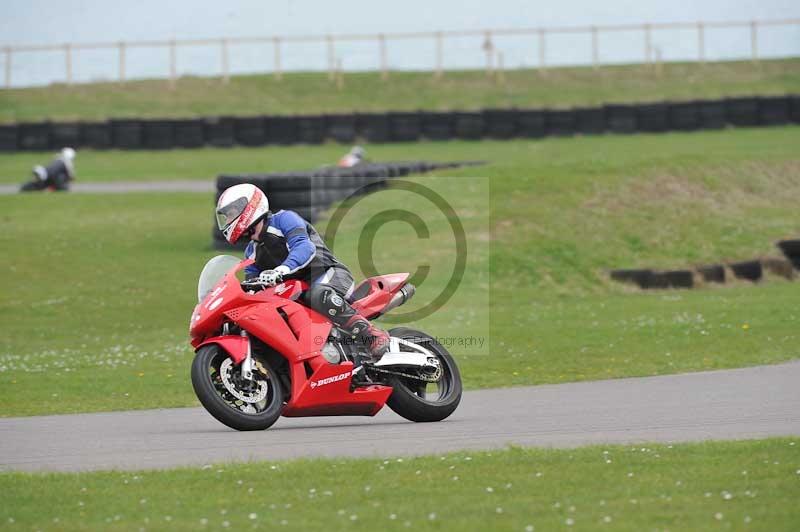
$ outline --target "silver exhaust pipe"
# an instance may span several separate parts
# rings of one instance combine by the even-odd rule
[[[409,283],[407,283],[397,292],[382,311],[382,315],[403,304],[412,298],[415,293],[415,286]]]

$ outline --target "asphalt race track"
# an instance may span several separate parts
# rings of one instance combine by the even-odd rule
[[[268,431],[240,433],[221,425],[201,408],[192,408],[0,419],[0,470],[67,471],[110,469],[155,469],[236,461],[288,459],[302,457],[374,457],[440,453],[457,450],[502,448],[511,445],[566,447],[604,443],[673,442],[800,435],[800,360],[779,365],[678,375],[465,392],[460,408],[446,421],[421,425],[405,421],[387,408],[374,418],[344,417],[281,419]]]

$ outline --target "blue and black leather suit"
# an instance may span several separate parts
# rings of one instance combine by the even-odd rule
[[[312,286],[301,296],[303,303],[327,317],[338,326],[348,329],[354,324],[357,314],[347,301],[353,292],[354,284],[353,276],[347,267],[336,259],[314,227],[295,212],[288,210],[282,210],[267,215],[259,240],[250,242],[245,251],[245,257],[254,259],[255,263],[247,267],[245,271],[247,278],[257,277],[262,270],[271,270],[282,265],[290,270],[283,278],[300,279]]]

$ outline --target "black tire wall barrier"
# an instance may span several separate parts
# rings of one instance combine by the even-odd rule
[[[234,119],[230,117],[212,117],[204,119],[204,137],[206,145],[217,147],[230,147],[235,144],[234,125]]]
[[[639,131],[655,133],[667,131],[669,128],[669,109],[667,104],[661,103],[650,104],[638,106],[636,110],[636,119]]]
[[[731,98],[726,101],[726,111],[727,122],[734,126],[754,126],[759,125],[759,98]]]
[[[700,122],[701,127],[704,129],[720,129],[726,127],[726,115],[725,102],[721,101],[705,100],[697,102]]]
[[[18,145],[21,150],[42,150],[49,149],[50,145],[51,129],[50,124],[46,122],[40,123],[23,123],[19,125],[18,136]]]
[[[4,152],[17,151],[19,147],[18,133],[19,129],[17,125],[5,125],[0,127],[0,151]]]
[[[493,109],[489,109],[482,112],[473,114],[465,113],[456,116],[457,124],[459,124],[458,117],[461,116],[461,124],[462,130],[474,131],[474,135],[465,138],[479,138],[485,134],[486,137],[493,139],[509,139],[517,136],[517,129],[515,119],[515,110]]]
[[[726,279],[725,270],[724,266],[720,264],[716,264],[712,265],[707,265],[698,267],[698,272],[702,277],[703,281],[707,283],[725,283]]]
[[[606,105],[605,110],[607,121],[607,130],[613,133],[624,134],[636,133],[639,129],[637,114],[637,108],[632,105]]]
[[[388,114],[371,113],[373,114],[366,114],[358,115],[356,120],[357,126],[357,131],[359,136],[368,142],[375,143],[382,143],[391,141],[391,134],[389,118]]]
[[[113,146],[110,123],[105,122],[99,122],[95,123],[81,123],[79,127],[81,141],[80,146],[96,149],[107,149]],[[54,146],[55,150],[60,146]]]
[[[142,142],[143,121],[139,120],[111,120],[111,131],[113,147],[121,149],[140,149],[143,147]]]
[[[462,113],[454,113],[453,120],[453,131],[455,138],[466,140],[477,140],[482,138],[485,134],[492,138],[511,138],[516,130],[516,126],[513,111],[503,115],[489,112],[481,113],[476,112],[472,113],[464,112]],[[512,133],[506,136],[502,136],[504,129]]]
[[[547,110],[545,113],[545,134],[551,136],[572,136],[575,132],[575,114],[574,110]]]
[[[147,121],[142,123],[142,134],[143,146],[147,149],[170,149],[176,146],[174,135],[174,127],[172,121]]]
[[[783,253],[785,258],[765,257],[755,260],[696,266],[693,270],[683,270],[663,271],[648,269],[619,269],[610,271],[609,276],[614,281],[633,284],[643,289],[676,288],[691,288],[695,286],[695,280],[701,283],[725,283],[728,278],[725,270],[729,270],[733,278],[754,283],[760,282],[764,277],[765,272],[791,280],[795,279],[796,271],[800,270],[800,239],[778,241],[776,245]]]
[[[484,164],[480,162],[451,162],[439,163],[420,161],[405,162],[369,163],[349,168],[327,167],[306,171],[267,173],[269,174],[221,175],[217,177],[215,204],[222,192],[228,188],[237,184],[248,183],[255,185],[268,196],[272,212],[284,209],[295,211],[301,216],[312,223],[316,222],[320,213],[336,202],[355,194],[363,194],[370,193],[385,187],[389,178],[422,173],[432,170]],[[212,229],[213,245],[215,249],[242,249],[246,243],[232,247],[224,238],[214,222]]]
[[[80,145],[81,141],[81,132],[79,123],[54,123],[51,125],[50,136],[50,144],[56,146],[73,146]]]
[[[786,258],[793,264],[796,269],[800,270],[800,238],[795,240],[783,240],[777,243],[777,245],[781,250]]]
[[[245,146],[259,146],[267,143],[266,125],[264,117],[255,117],[241,118],[234,118],[234,136],[236,143]]]
[[[528,138],[539,138],[544,137],[546,132],[545,125],[545,115],[544,111],[538,110],[521,110],[515,114],[517,131],[519,137]]]
[[[598,134],[603,133],[606,129],[607,121],[605,108],[579,108],[574,110],[575,120],[575,132],[581,134]]]
[[[324,142],[326,134],[325,116],[300,116],[295,118],[297,129],[297,142],[307,144],[319,144]]]
[[[420,140],[541,138],[547,136],[569,136],[577,134],[594,134],[708,130],[727,127],[776,126],[800,122],[800,95],[743,97],[714,100],[621,104],[565,109],[489,109],[477,111],[417,112],[281,116],[215,117],[174,120],[113,119],[105,122],[43,122],[0,125],[0,151],[52,150],[67,146],[101,149],[163,149],[211,146],[215,147],[314,144],[330,141],[349,144],[363,140],[370,143],[411,142]]]
[[[357,119],[355,115],[328,115],[325,120],[326,128],[326,137],[342,144],[351,144],[356,140],[357,132]]]
[[[204,129],[204,122],[198,118],[194,120],[177,120],[173,122],[174,129],[173,132],[174,146],[182,148],[194,148],[203,146],[205,142]]]

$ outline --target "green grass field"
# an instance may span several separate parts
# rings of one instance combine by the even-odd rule
[[[174,90],[169,90],[165,80],[89,84],[69,86],[58,84],[43,88],[0,90],[0,122],[39,120],[103,119],[109,117],[181,117],[209,115],[239,115],[352,112],[356,111],[473,109],[488,107],[562,107],[620,102],[714,98],[739,95],[800,93],[800,59],[753,62],[748,61],[699,64],[693,63],[667,63],[660,72],[645,65],[561,68],[548,69],[544,75],[536,70],[508,70],[502,84],[480,71],[449,72],[438,82],[431,73],[394,72],[388,81],[381,81],[379,73],[345,74],[345,86],[339,91],[324,73],[286,74],[281,82],[268,75],[238,76],[225,86],[219,79],[199,78],[181,78]]]
[[[695,290],[641,292],[607,281],[606,270],[615,267],[677,267],[779,254],[772,244],[780,238],[796,237],[800,127],[664,135],[614,136],[480,143],[450,142],[368,147],[374,159],[488,159],[492,164],[414,179],[448,198],[465,228],[469,252],[465,279],[446,306],[417,325],[438,336],[485,337],[484,346],[454,347],[467,388],[549,383],[671,373],[769,363],[796,358],[798,314],[793,311],[800,285],[770,276],[758,286],[743,282]],[[195,302],[196,275],[211,255],[212,196],[205,194],[171,194],[2,196],[0,278],[0,320],[8,325],[0,343],[0,416],[196,405],[187,374],[191,353],[186,342],[188,317]],[[448,223],[423,199],[395,189],[365,198],[344,221],[336,238],[335,252],[359,274],[357,240],[365,221],[388,207],[401,207],[419,214],[432,228],[431,238],[421,240],[408,225],[395,221],[378,230],[374,255],[379,271],[412,271],[422,263],[430,263],[432,273],[411,304],[419,306],[446,284],[455,255]],[[181,151],[161,153],[84,152],[78,169],[87,180],[100,180],[108,169],[124,169],[146,176],[207,179],[225,167],[245,169],[252,160],[251,172],[327,163],[342,148],[328,145],[316,147]],[[17,166],[17,156],[0,157],[0,176]]]
[[[797,530],[800,522],[800,445],[796,438],[740,442],[667,445],[601,446],[569,450],[513,449],[489,452],[468,452],[415,458],[351,460],[311,460],[271,463],[208,465],[201,468],[154,472],[108,472],[69,474],[0,474],[4,503],[0,510],[0,526],[8,530],[203,530],[207,529],[376,530],[619,530]]]
[[[410,179],[447,199],[466,233],[466,271],[452,298],[437,312],[413,324],[438,336],[483,342],[453,347],[467,389],[654,375],[774,363],[798,357],[800,284],[769,275],[761,284],[738,282],[689,290],[642,291],[608,281],[609,268],[674,268],[779,255],[775,240],[798,237],[797,201],[800,196],[800,126],[678,134],[560,138],[498,142],[428,142],[366,146],[372,160],[486,160],[490,164]],[[0,472],[0,530],[203,530],[208,529],[385,530],[798,530],[800,519],[800,439],[778,438],[756,441],[586,447],[568,450],[514,449],[417,457],[216,464],[167,471],[36,474]],[[196,300],[196,277],[206,260],[219,252],[211,250],[212,195],[198,193],[50,194],[0,196],[0,414],[11,416],[197,406],[189,379],[188,318]],[[340,91],[322,74],[289,74],[280,82],[267,75],[234,77],[228,86],[215,79],[181,78],[173,91],[159,80],[0,91],[0,122],[148,117],[317,113],[596,105],[606,103],[800,93],[800,60],[664,65],[662,72],[643,66],[508,71],[502,84],[480,72],[451,72],[438,82],[428,73],[393,73],[386,83],[376,73],[348,74]],[[410,226],[394,220],[377,229],[372,255],[380,273],[431,267],[414,300],[397,313],[420,308],[446,285],[457,256],[450,221],[421,196],[393,188],[367,197],[353,206],[336,234],[335,252],[360,277],[364,272],[358,243],[369,220],[390,208],[417,214],[431,233],[420,238]],[[252,173],[311,168],[335,162],[348,147],[329,145],[156,151],[80,151],[77,162],[80,182],[211,180],[221,173]],[[0,184],[20,184],[48,154],[0,154]],[[330,209],[316,226],[324,233],[335,210]]]

